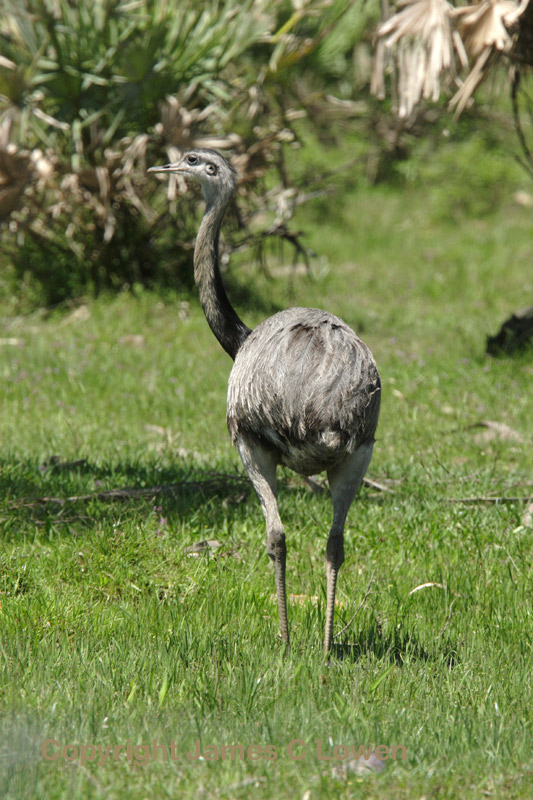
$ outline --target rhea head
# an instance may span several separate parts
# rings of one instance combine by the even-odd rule
[[[166,172],[177,173],[197,180],[200,184],[207,207],[219,202],[226,205],[236,186],[236,172],[226,159],[215,150],[204,148],[196,148],[185,152],[177,161],[161,166],[148,168],[148,172],[154,172],[161,173]]]

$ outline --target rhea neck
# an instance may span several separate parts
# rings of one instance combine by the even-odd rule
[[[204,193],[206,208],[197,236],[194,254],[194,278],[198,289],[200,302],[210,328],[221,345],[234,361],[239,349],[251,331],[239,317],[229,301],[222,282],[219,265],[219,240],[221,223],[229,200],[229,196],[210,197]]]

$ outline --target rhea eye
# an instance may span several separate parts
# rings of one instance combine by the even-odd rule
[[[188,155],[187,158],[187,163],[190,165],[194,165],[198,163],[198,157],[194,155]]]
[[[206,172],[210,175],[216,175],[217,173],[217,166],[211,163],[208,163],[206,167]]]

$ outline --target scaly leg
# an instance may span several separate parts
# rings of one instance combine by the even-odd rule
[[[372,455],[373,443],[360,446],[354,453],[347,456],[342,463],[327,472],[332,495],[334,514],[333,521],[326,548],[326,621],[324,643],[324,651],[326,655],[331,648],[333,639],[333,622],[334,618],[336,585],[338,572],[344,560],[344,529],[346,517],[350,506],[367,470]]]
[[[236,442],[236,446],[241,457],[243,464],[258,495],[266,522],[267,540],[267,553],[274,563],[278,610],[282,637],[288,648],[289,644],[285,577],[286,567],[286,545],[285,536],[278,508],[276,496],[276,473],[277,461],[274,453],[251,438],[240,437]]]

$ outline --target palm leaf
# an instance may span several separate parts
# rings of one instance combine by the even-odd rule
[[[447,0],[401,0],[399,11],[378,29],[378,36],[382,44],[375,63],[373,86],[377,94],[383,93],[384,81],[383,72],[385,65],[383,52],[395,50],[398,70],[398,112],[400,117],[409,117],[414,108],[422,98],[435,101],[439,98],[443,76],[454,70],[454,42],[451,23],[451,7]]]
[[[399,0],[397,13],[379,26],[371,90],[379,97],[385,97],[385,73],[392,60],[398,73],[398,113],[400,117],[409,117],[418,103],[423,99],[438,100],[442,85],[448,85],[452,79],[458,80],[460,87],[450,103],[457,115],[465,108],[476,89],[499,59],[502,53],[512,54],[518,38],[518,22],[532,0],[487,0],[455,9],[447,0]],[[465,69],[469,71],[463,81],[457,77]]]

